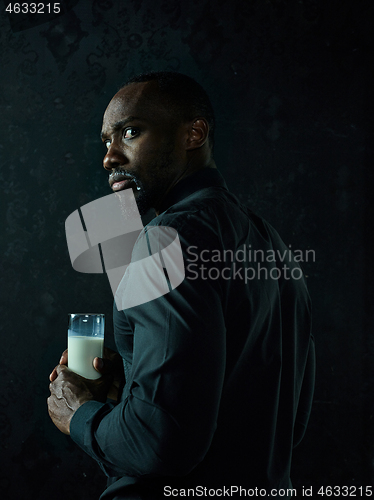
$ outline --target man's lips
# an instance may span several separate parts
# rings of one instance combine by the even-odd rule
[[[131,177],[130,179],[126,179],[118,181],[115,182],[111,184],[111,187],[113,191],[119,191],[127,188],[133,181],[133,180]]]
[[[127,188],[133,181],[134,183],[134,179],[133,177],[120,172],[113,172],[109,177],[109,184],[113,191],[119,191]]]

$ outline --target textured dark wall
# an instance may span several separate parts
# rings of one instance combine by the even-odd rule
[[[82,205],[109,193],[106,174],[101,165],[104,150],[98,138],[104,109],[119,85],[132,73],[154,69],[178,70],[194,77],[208,90],[217,114],[216,161],[232,192],[275,226],[292,249],[315,249],[317,261],[304,264],[314,305],[314,331],[317,343],[318,369],[314,408],[306,438],[294,454],[293,479],[295,485],[368,485],[373,483],[373,361],[371,264],[372,166],[372,14],[371,1],[261,0],[193,0],[189,1],[155,0],[81,0],[64,3],[71,10],[55,19],[6,16],[4,3],[0,15],[1,90],[0,94],[1,284],[1,376],[0,427],[1,445],[0,494],[2,499],[81,500],[97,498],[105,483],[97,465],[54,427],[47,414],[48,376],[66,345],[67,313],[87,310],[107,313],[107,334],[110,344],[112,295],[105,275],[79,275],[71,267],[65,239],[64,223],[67,216]]]

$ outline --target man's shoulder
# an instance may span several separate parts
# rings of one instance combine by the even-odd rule
[[[190,195],[172,206],[149,222],[146,229],[152,231],[152,228],[161,226],[173,228],[184,237],[199,236],[217,235],[224,222],[223,215],[232,209],[232,198],[229,193],[221,188],[212,187],[208,187]]]
[[[226,189],[218,187],[208,187],[190,195],[169,208],[150,222],[147,227],[158,226],[169,226],[186,235],[195,233],[201,236],[212,233],[229,239],[235,235],[242,239],[244,233],[254,232],[261,236],[264,240],[268,240],[270,235],[279,237],[276,231],[268,222],[258,215],[249,207],[241,203],[236,196]]]
[[[199,190],[191,194],[185,198],[177,202],[151,221],[147,226],[171,226],[178,230],[195,223],[206,221],[213,225],[221,223],[223,216],[232,213],[239,208],[240,204],[235,196],[226,189],[221,187],[211,186]]]

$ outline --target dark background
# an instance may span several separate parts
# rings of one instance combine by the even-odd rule
[[[1,286],[0,426],[1,444],[0,494],[2,499],[77,500],[97,499],[106,482],[97,465],[54,427],[47,414],[48,376],[66,346],[67,312],[104,312],[107,316],[106,332],[110,346],[112,297],[106,275],[81,275],[72,269],[66,245],[64,223],[68,215],[83,204],[110,193],[101,163],[104,152],[99,136],[103,111],[120,84],[132,73],[151,70],[177,70],[195,77],[210,94],[217,116],[215,159],[232,192],[278,229],[286,243],[299,250],[315,249],[317,261],[304,264],[314,308],[314,332],[317,346],[318,368],[313,411],[306,437],[294,454],[292,478],[295,486],[373,485],[373,388],[372,281],[371,202],[373,179],[372,33],[373,29],[372,2],[340,0],[238,0],[224,1],[79,0],[62,3],[66,13],[59,16],[8,15],[0,1],[1,90],[0,94]]]

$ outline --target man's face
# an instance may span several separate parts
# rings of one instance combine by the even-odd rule
[[[166,192],[183,168],[186,162],[186,153],[183,147],[183,142],[186,132],[186,127],[172,116],[162,104],[158,97],[158,93],[154,82],[130,84],[117,93],[109,104],[104,114],[102,130],[102,140],[108,149],[103,162],[104,168],[110,172],[109,183],[114,192],[132,187],[141,216],[145,214],[149,208],[157,209]]]

